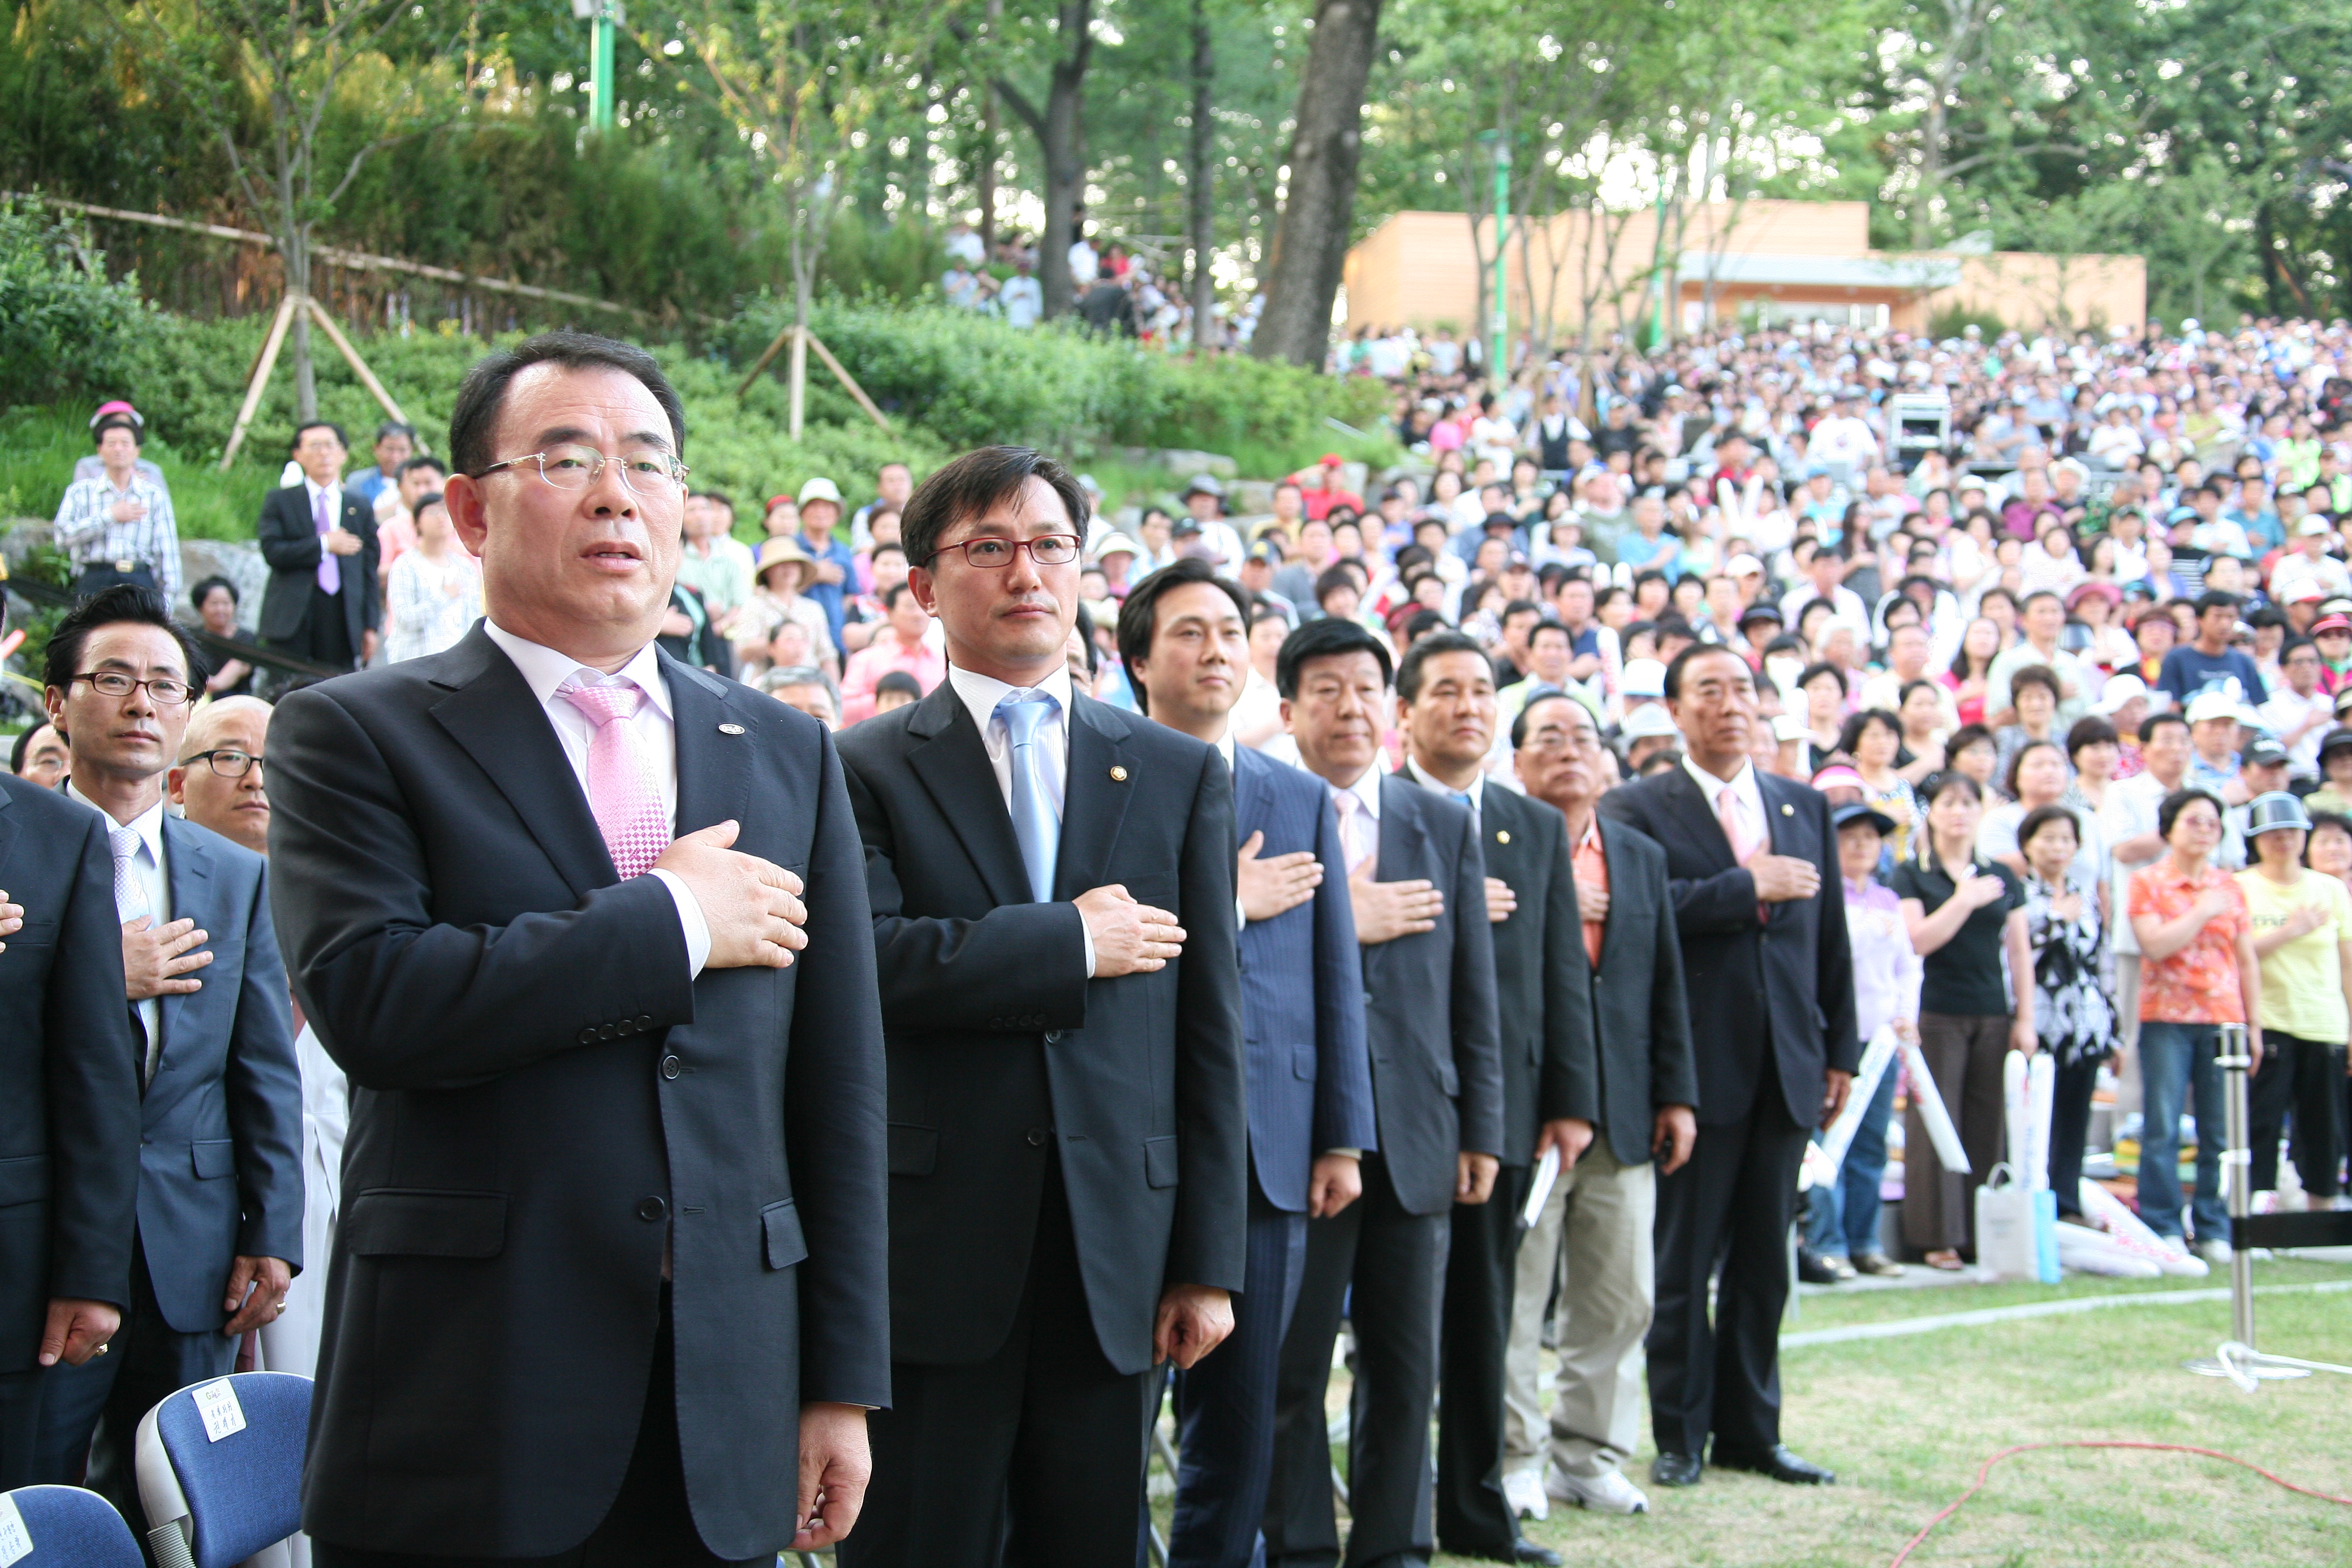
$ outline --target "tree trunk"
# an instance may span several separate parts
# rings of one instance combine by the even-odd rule
[[[310,268],[306,233],[299,226],[290,226],[283,249],[288,292],[298,299],[298,308],[291,318],[288,345],[295,395],[295,411],[298,421],[309,422],[318,416],[318,398],[310,337],[310,322],[308,310],[299,307],[299,301],[310,294]]]
[[[1297,107],[1289,165],[1288,195],[1280,219],[1265,306],[1252,344],[1255,354],[1319,368],[1328,349],[1333,300],[1340,280],[1351,225],[1361,145],[1360,115],[1380,23],[1381,0],[1318,0],[1314,35]]]
[[[1066,313],[1076,304],[1067,252],[1077,237],[1076,215],[1084,184],[1082,94],[1093,41],[1090,31],[1092,0],[1064,0],[1058,10],[1058,31],[1067,53],[1058,53],[1053,67],[1046,106],[1042,117],[1002,84],[1007,102],[1030,123],[1039,141],[1044,166],[1045,218],[1041,237],[1040,274],[1043,310],[1049,318]]]
[[[1192,0],[1192,92],[1190,154],[1192,341],[1197,353],[1213,334],[1215,292],[1211,267],[1214,237],[1215,174],[1212,92],[1214,67],[1213,47],[1205,0]]]
[[[982,134],[983,145],[978,174],[979,232],[987,263],[995,260],[997,237],[995,207],[997,189],[999,123],[998,97],[992,82],[983,81],[980,89],[982,96]],[[1002,0],[988,0],[986,10],[988,36],[993,42],[1002,18]]]

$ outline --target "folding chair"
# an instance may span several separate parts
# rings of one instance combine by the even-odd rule
[[[147,1544],[159,1568],[229,1568],[251,1559],[263,1568],[282,1568],[288,1558],[280,1543],[299,1530],[299,1492],[312,1387],[311,1380],[289,1373],[240,1373],[182,1388],[143,1416],[136,1438],[136,1468],[141,1498],[149,1522]]]
[[[0,1493],[0,1560],[17,1568],[142,1568],[142,1561],[131,1530],[106,1500],[93,1492],[67,1486],[37,1485]]]

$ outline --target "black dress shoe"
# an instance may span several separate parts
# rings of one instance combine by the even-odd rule
[[[1787,1484],[1829,1485],[1835,1482],[1835,1472],[1800,1458],[1784,1446],[1776,1444],[1764,1454],[1752,1456],[1716,1449],[1712,1461],[1719,1468],[1754,1472]]]
[[[1651,1474],[1654,1483],[1664,1487],[1687,1487],[1696,1485],[1701,1479],[1703,1465],[1698,1456],[1674,1452],[1661,1452],[1654,1462]]]
[[[1559,1552],[1536,1542],[1521,1537],[1515,1542],[1513,1555],[1507,1560],[1521,1563],[1538,1564],[1542,1568],[1560,1568],[1564,1561]]]

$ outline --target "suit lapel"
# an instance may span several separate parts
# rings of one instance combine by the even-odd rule
[[[1603,857],[1608,866],[1610,906],[1603,925],[1601,954],[1597,967],[1605,971],[1614,963],[1622,942],[1632,939],[1621,936],[1621,931],[1630,931],[1635,922],[1633,917],[1647,915],[1644,897],[1637,881],[1620,876],[1620,868],[1625,864],[1622,833],[1612,821],[1594,814]]]
[[[908,764],[926,787],[998,905],[1034,901],[1010,819],[981,734],[951,682],[944,680],[920,703],[909,727]]]
[[[1237,745],[1234,753],[1234,789],[1238,837],[1244,841],[1252,832],[1266,827],[1274,807],[1263,760],[1248,748]]]
[[[1730,869],[1735,863],[1734,852],[1719,819],[1710,808],[1704,792],[1685,769],[1678,766],[1665,773],[1664,793],[1666,802],[1699,851],[1714,861],[1717,869]]]
[[[9,865],[9,853],[18,831],[17,821],[9,813],[15,802],[9,790],[0,789],[0,870],[4,870]]]
[[[1383,776],[1381,784],[1381,805],[1379,837],[1379,859],[1375,879],[1385,881],[1414,879],[1417,874],[1412,868],[1425,864],[1427,836],[1421,814],[1405,792],[1419,792],[1422,787],[1395,773]]]
[[[1069,899],[1107,882],[1107,871],[1131,795],[1136,787],[1136,759],[1121,747],[1110,709],[1082,696],[1074,696],[1074,711],[1066,725],[1069,744],[1062,828],[1055,880],[1056,899]]]
[[[730,711],[726,687],[661,651],[658,658],[671,701],[676,751],[677,788],[676,832],[680,836],[728,820],[742,821],[748,810],[751,757],[749,726],[739,724],[737,735],[724,734],[719,727],[730,720]]]
[[[172,918],[192,920],[213,939],[206,944],[209,949],[226,933],[215,929],[212,882],[212,855],[202,832],[166,813],[162,826]],[[159,999],[159,1020],[163,1051],[168,1054],[177,1037],[180,1016],[190,1004],[188,995],[168,993]],[[208,970],[198,974],[216,985],[224,977],[212,975]]]
[[[545,712],[519,670],[478,625],[449,656],[446,674],[435,681],[455,689],[431,709],[435,718],[491,779],[577,897],[614,881],[617,877],[585,796]],[[686,777],[684,743],[680,745],[680,777]]]

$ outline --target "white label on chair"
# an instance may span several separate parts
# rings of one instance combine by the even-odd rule
[[[13,1499],[0,1492],[0,1568],[6,1568],[29,1555],[33,1549],[33,1543]]]
[[[246,1428],[247,1423],[232,1383],[224,1379],[193,1389],[192,1396],[202,1417],[209,1442],[217,1442]]]

